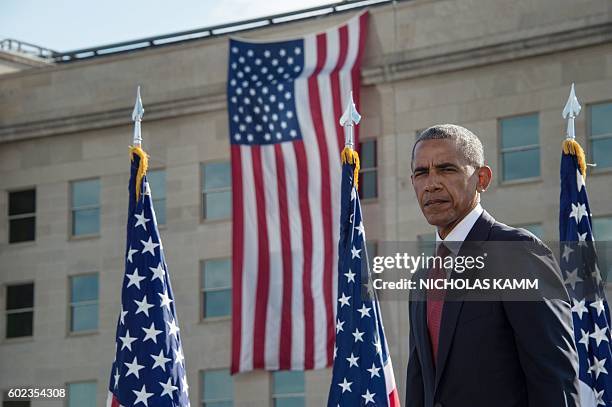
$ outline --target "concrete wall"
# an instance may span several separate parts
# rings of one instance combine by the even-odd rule
[[[229,367],[230,320],[199,322],[199,264],[202,259],[230,256],[231,222],[201,222],[200,217],[200,166],[203,162],[230,159],[224,96],[228,39],[224,37],[0,75],[0,195],[0,213],[7,213],[7,191],[28,186],[37,187],[37,241],[9,246],[7,217],[0,218],[0,284],[35,280],[35,305],[34,338],[0,342],[0,390],[17,385],[61,386],[70,381],[97,380],[99,406],[103,406],[114,349],[115,324],[119,309],[117,297],[121,284],[128,173],[127,147],[131,140],[130,114],[136,85],[140,84],[146,111],[142,137],[153,167],[167,169],[167,226],[161,231],[181,325],[193,406],[200,397],[199,370]],[[498,219],[510,224],[542,223],[546,239],[556,238],[560,144],[566,131],[561,112],[573,81],[582,105],[612,99],[612,44],[608,28],[612,25],[612,3],[606,0],[572,1],[417,0],[373,8],[364,60],[361,135],[378,139],[379,197],[364,204],[364,217],[370,240],[415,240],[418,234],[432,232],[420,214],[410,183],[410,153],[416,130],[444,121],[465,125],[482,138],[489,163],[498,173],[498,118],[525,113],[540,112],[541,180],[504,186],[496,176],[482,203]],[[98,333],[72,337],[67,330],[68,276],[89,271],[100,272],[100,320]],[[77,240],[69,238],[69,181],[92,177],[101,177],[101,236]],[[383,313],[398,383],[403,394],[408,334],[407,303],[384,302]],[[270,402],[270,374],[258,372],[236,376],[235,405],[266,406]],[[238,34],[250,38],[281,38],[319,30],[346,21],[348,13]],[[612,215],[611,172],[595,172],[587,179],[593,215]],[[325,404],[330,374],[327,370],[306,373],[307,404],[313,407]],[[586,114],[581,114],[575,122],[579,141],[585,146]],[[62,402],[34,401],[32,406],[61,406]],[[0,310],[4,310],[6,290],[0,290]],[[1,317],[0,337],[4,338],[4,316]]]

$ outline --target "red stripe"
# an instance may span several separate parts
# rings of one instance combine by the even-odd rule
[[[312,292],[312,253],[313,249],[312,234],[312,220],[308,196],[309,175],[306,163],[307,158],[303,141],[301,140],[293,142],[296,159],[299,169],[300,179],[294,181],[297,182],[301,191],[299,194],[299,204],[302,226],[303,256],[303,266],[302,285],[304,308],[304,369],[312,369],[314,365],[314,304]]]
[[[397,390],[397,388],[395,388],[388,394],[389,400],[389,407],[400,407],[401,405],[399,401],[399,396]]]
[[[242,168],[241,162],[240,145],[231,145],[232,184],[233,202],[233,226],[232,249],[232,260],[233,262],[232,271],[232,351],[231,370],[232,374],[237,373],[240,369],[240,365],[242,306],[242,293],[244,242],[243,203]]]
[[[279,215],[281,247],[282,256],[283,274],[282,280],[283,284],[282,303],[281,319],[279,365],[281,370],[291,369],[292,315],[292,303],[291,299],[293,270],[292,265],[291,241],[287,199],[287,191],[284,160],[282,150],[280,144],[275,144],[274,148],[277,174]],[[292,183],[298,180],[291,180]]]
[[[118,400],[114,394],[113,395],[112,400],[111,407],[120,407],[120,404]]]
[[[369,12],[364,12],[359,18],[359,29],[358,33],[359,37],[359,44],[358,51],[355,62],[351,71],[353,94],[357,109],[360,110],[360,85],[361,63],[363,53],[365,45]],[[354,141],[356,146],[359,146],[359,130],[360,126],[354,126]]]
[[[338,120],[334,120],[338,142],[339,151],[342,151],[344,144],[344,134],[343,127],[339,124],[339,119],[343,113],[343,110],[340,85],[339,76],[339,72],[345,63],[348,52],[348,25],[344,25],[339,28],[339,57],[336,66],[332,72],[330,77],[331,83],[331,89],[333,102],[334,118],[338,118]]]
[[[321,201],[323,229],[324,266],[323,271],[323,295],[325,302],[325,310],[327,338],[326,347],[328,351],[328,366],[331,366],[331,361],[329,345],[329,338],[334,336],[333,306],[331,301],[332,295],[332,262],[333,246],[332,239],[333,235],[332,226],[332,215],[330,183],[330,170],[328,148],[325,138],[320,96],[317,77],[325,63],[327,51],[326,42],[326,34],[320,34],[316,36],[317,62],[316,67],[312,75],[308,80],[310,109],[314,128],[318,143],[321,169]]]
[[[265,368],[265,350],[267,310],[269,291],[270,268],[269,251],[268,233],[266,221],[266,212],[265,195],[263,173],[261,157],[261,146],[251,146],[252,153],[254,184],[256,203],[257,216],[258,244],[257,285],[256,290],[255,315],[253,337],[253,369]]]

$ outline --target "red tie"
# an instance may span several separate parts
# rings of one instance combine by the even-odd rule
[[[433,288],[428,290],[427,295],[427,323],[432,347],[434,366],[436,363],[438,350],[440,326],[442,317],[442,313],[444,304],[445,290]],[[430,271],[429,278],[433,280],[441,279],[445,279],[446,276],[444,268],[438,267],[438,262],[434,262],[434,266]],[[449,249],[441,242],[436,251],[436,256],[440,257],[443,259],[450,254]]]

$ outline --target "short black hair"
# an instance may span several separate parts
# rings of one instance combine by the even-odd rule
[[[446,139],[456,140],[460,150],[467,162],[476,168],[481,167],[485,164],[484,157],[484,150],[480,139],[473,133],[464,127],[452,124],[438,124],[430,127],[421,132],[418,136],[412,148],[411,160],[413,161],[415,149],[418,143],[425,140]]]

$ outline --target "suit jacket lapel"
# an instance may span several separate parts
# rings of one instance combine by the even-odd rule
[[[457,323],[461,310],[463,302],[460,298],[451,298],[445,302],[443,310],[440,330],[439,345],[435,374],[434,393],[438,385],[442,375],[449,353]],[[483,241],[488,240],[489,232],[495,220],[484,210],[474,225],[464,241]],[[463,244],[458,255],[462,255],[465,248]]]
[[[426,300],[418,300],[413,303],[416,322],[415,329],[417,349],[422,366],[423,381],[424,383],[426,392],[433,393],[434,385],[435,371],[432,358],[432,348],[427,326]]]

